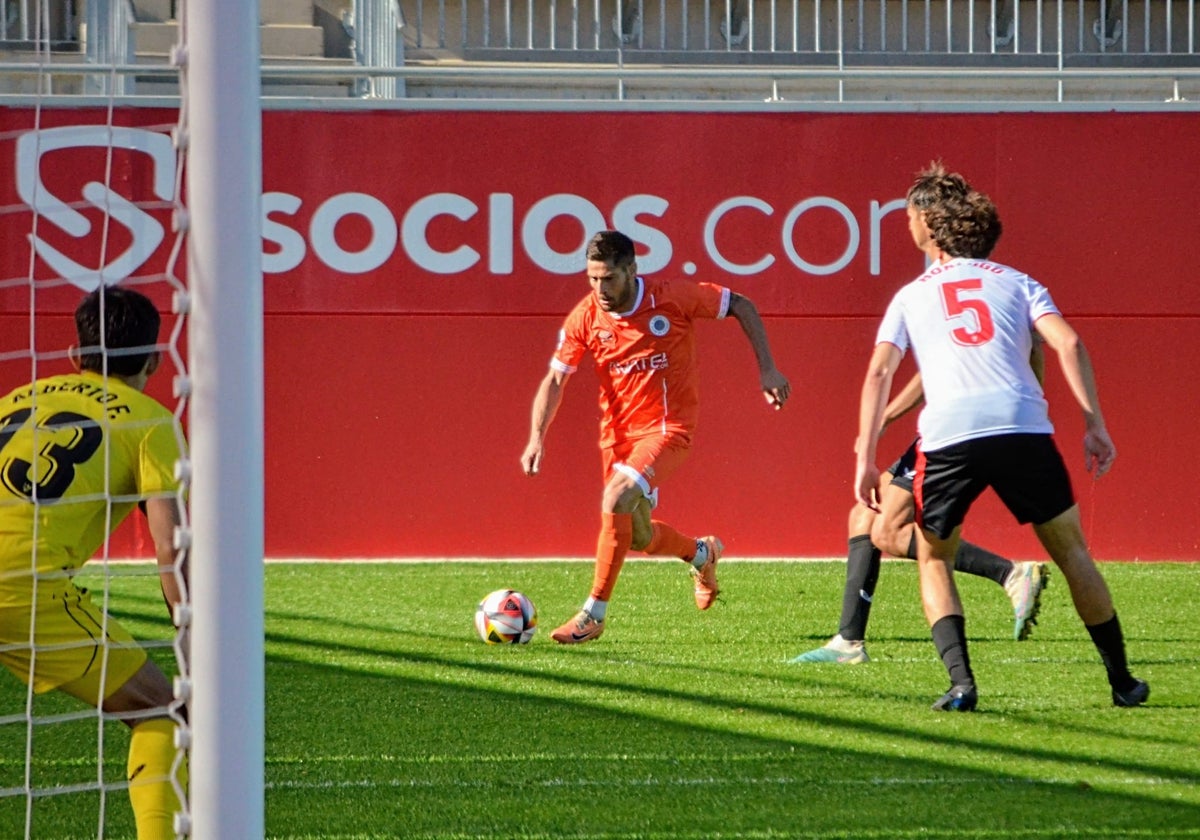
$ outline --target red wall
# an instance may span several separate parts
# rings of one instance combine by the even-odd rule
[[[600,485],[594,377],[586,370],[572,378],[539,477],[527,479],[519,468],[534,390],[547,365],[561,317],[586,289],[577,255],[592,219],[636,230],[644,265],[728,284],[753,298],[764,312],[779,365],[792,379],[795,395],[783,413],[769,411],[758,392],[753,356],[735,323],[702,323],[703,417],[691,460],[663,489],[660,514],[688,532],[721,534],[731,556],[834,555],[844,552],[858,391],[879,315],[891,293],[922,268],[898,210],[871,227],[872,208],[901,198],[916,169],[938,156],[996,199],[1007,230],[994,258],[1020,266],[1047,284],[1087,343],[1097,367],[1105,413],[1120,453],[1114,471],[1096,483],[1082,471],[1081,422],[1052,359],[1048,365],[1048,394],[1094,550],[1105,559],[1200,559],[1200,506],[1190,481],[1197,445],[1200,284],[1190,281],[1200,143],[1190,114],[824,115],[820,114],[264,113],[264,191],[267,195],[266,356],[267,549],[270,556],[586,556],[594,545]],[[988,496],[967,521],[968,538],[1017,557],[1041,556],[1035,542]],[[69,344],[69,310],[79,291],[70,285],[40,291],[37,347]],[[0,288],[0,354],[28,346],[28,292]],[[73,151],[71,162],[42,160],[43,179],[63,195],[77,195],[92,153]],[[138,200],[147,190],[144,155],[131,152],[115,160],[114,190]],[[41,220],[41,236],[66,253],[80,254],[94,238],[75,241]],[[5,278],[28,275],[29,250],[13,247],[0,261]],[[5,242],[23,242],[30,213],[0,215]],[[889,432],[881,457],[898,456],[912,434],[912,422]],[[129,111],[117,115],[133,126],[166,123],[165,112]],[[20,358],[0,364],[0,385],[16,384],[29,366]],[[29,126],[30,112],[0,109],[0,130]],[[96,121],[94,111],[60,111],[42,125]],[[721,269],[720,260],[747,266],[769,254],[772,264],[739,274]],[[0,206],[20,206],[15,186],[0,179]],[[713,222],[713,209],[740,195],[745,205]],[[161,248],[140,272],[161,271],[167,257]],[[842,266],[824,273],[852,244],[855,227],[859,243]],[[12,134],[2,135],[0,162],[10,153]],[[122,539],[135,546],[145,535],[129,528]],[[53,276],[39,257],[34,276]],[[168,399],[169,379],[154,386]]]

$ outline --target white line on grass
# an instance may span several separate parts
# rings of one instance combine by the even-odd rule
[[[735,833],[705,831],[701,832],[687,831],[620,833],[589,833],[579,832],[547,834],[521,834],[522,840],[725,840],[843,840],[850,836],[862,840],[934,840],[942,838],[957,840],[1037,840],[1041,838],[1081,838],[1085,840],[1149,838],[1157,840],[1200,837],[1200,829],[1185,828],[1176,830],[1088,827],[1081,828],[1051,827],[1024,830],[1007,828],[998,830],[974,829],[906,829],[890,827],[878,830],[855,828],[852,836],[843,830],[832,829],[828,832],[807,832],[782,829],[756,830],[739,830]],[[470,834],[458,832],[427,832],[410,836],[412,840],[434,838],[438,840],[494,840],[495,834]],[[395,835],[358,834],[346,835],[288,835],[287,840],[372,840]]]
[[[331,565],[352,564],[365,565],[398,564],[403,565],[434,564],[443,565],[452,563],[485,564],[517,563],[522,564],[573,563],[594,564],[595,556],[505,557],[463,556],[422,556],[418,557],[302,557],[264,558],[264,563],[271,565]],[[766,564],[789,564],[846,563],[845,557],[722,557],[721,563]],[[147,558],[109,558],[106,563],[114,565],[155,567],[155,560]],[[627,558],[626,563],[661,564],[661,559],[639,556]],[[883,562],[913,563],[911,560],[884,557]]]
[[[297,564],[426,564],[476,563],[483,564],[514,563],[581,563],[594,564],[595,556],[551,557],[522,557],[442,556],[438,557],[398,557],[376,558],[352,557],[324,558],[266,558],[265,563],[282,565]],[[846,563],[845,557],[762,557],[730,558],[722,557],[721,563],[775,564]],[[624,562],[631,563],[662,564],[660,559],[648,557],[630,557]],[[885,558],[884,562],[913,562],[908,560],[896,561],[892,558]]]
[[[645,777],[634,779],[529,779],[516,785],[526,787],[561,788],[624,787],[628,788],[675,787],[687,788],[743,786],[796,786],[813,784],[810,778],[726,776],[693,778],[678,777],[668,778]],[[511,789],[515,784],[509,780],[500,781],[480,778],[468,780],[439,781],[413,778],[392,779],[290,780],[268,781],[265,786],[267,790],[302,790],[428,788],[482,789],[496,787]],[[884,787],[970,786],[975,789],[982,785],[1047,786],[1078,786],[1083,780],[1076,778],[1057,778],[1035,779],[1011,777],[995,778],[963,777],[891,778],[853,780],[839,779],[838,786]],[[1195,786],[1195,781],[1154,777],[1126,777],[1087,784],[1097,786],[1153,787],[1158,785]]]

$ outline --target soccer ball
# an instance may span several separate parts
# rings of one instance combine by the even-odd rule
[[[475,614],[475,627],[481,639],[488,644],[526,644],[534,637],[537,627],[537,611],[531,600],[521,592],[509,589],[500,589],[490,593],[478,604]]]

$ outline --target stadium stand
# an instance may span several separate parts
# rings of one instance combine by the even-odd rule
[[[263,95],[432,99],[496,98],[541,99],[769,99],[799,101],[1165,101],[1200,97],[1196,0],[685,0],[261,0]],[[50,0],[48,41],[56,65],[96,59],[99,9],[128,32],[128,47],[118,33],[112,43],[148,69],[124,92],[142,95],[171,93],[173,84],[164,72],[178,28],[175,0]],[[35,38],[31,15],[40,0],[10,0],[0,5],[2,92],[28,92],[30,81],[19,72]],[[85,83],[65,70],[53,81],[54,93],[87,92]]]

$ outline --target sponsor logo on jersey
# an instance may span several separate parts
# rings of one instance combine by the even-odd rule
[[[656,370],[666,370],[669,366],[669,360],[666,352],[662,352],[629,360],[613,360],[609,366],[609,372],[614,375],[621,375]]]

